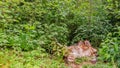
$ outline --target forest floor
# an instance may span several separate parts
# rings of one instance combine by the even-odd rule
[[[45,52],[44,49],[40,48],[35,49],[37,50],[28,51],[24,52],[26,51],[13,50],[15,49],[12,50],[8,49],[1,49],[0,52],[0,68],[66,68],[64,62],[60,59],[55,59],[58,57],[54,58],[51,58],[50,55]],[[97,62],[97,64],[90,66],[88,65],[83,67],[86,68],[114,68],[114,65],[111,65],[111,63],[108,63],[104,64],[106,63]]]

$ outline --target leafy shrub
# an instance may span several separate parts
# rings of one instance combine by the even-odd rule
[[[109,31],[110,28],[111,30],[111,25],[108,24],[109,20],[111,21],[109,22],[114,22],[113,25],[117,20],[117,24],[119,24],[119,18],[120,20],[119,13],[119,1],[117,0],[112,3],[113,0],[106,0],[110,2],[106,2],[110,4],[108,4],[107,8],[106,5],[101,3],[105,1],[97,0],[89,2],[88,0],[1,0],[0,3],[0,47],[15,48],[28,51],[33,50],[40,46],[41,47],[51,54],[62,57],[64,54],[64,46],[59,46],[55,40],[52,39],[56,38],[59,43],[61,43],[61,45],[72,44],[79,40],[87,39],[91,41],[93,45],[97,47],[101,42],[104,38],[105,38],[110,41],[106,42],[102,42],[104,43],[103,48],[104,50],[104,45],[110,45],[112,46],[113,44],[108,44],[108,42],[112,41],[116,41],[116,33],[115,35],[115,39],[113,39],[110,35],[110,40],[106,38],[106,36]],[[61,63],[55,61],[51,62],[48,66],[45,65],[47,64],[41,64],[48,61],[49,60],[44,59],[44,61],[40,62],[39,61],[34,64],[40,65],[46,68],[52,64],[54,66],[50,68],[55,68],[55,66]],[[29,60],[25,62],[25,66],[23,64],[23,62],[18,64],[14,63],[13,62],[13,67],[19,66],[21,67],[32,67],[31,65],[32,59],[26,58]],[[106,8],[110,10],[112,7],[112,12],[108,10],[108,12],[106,12]],[[111,61],[113,59],[110,59],[105,57],[106,60],[110,60]],[[117,45],[118,47],[118,43],[115,43],[116,47],[114,48],[115,50]],[[107,53],[108,55],[112,55],[114,53]],[[104,53],[101,48],[101,54]],[[118,53],[116,51],[115,58]],[[112,52],[112,48],[111,50],[110,47],[106,47],[109,48]],[[116,61],[119,63],[120,61]],[[115,6],[115,11],[114,9]],[[108,16],[110,17],[105,17]],[[21,60],[17,61],[18,62]]]
[[[104,38],[105,38],[111,27],[112,26],[107,23],[100,23],[102,22],[88,25],[82,25],[78,28],[75,30],[74,35],[72,42],[72,43],[77,41],[81,39],[82,40],[86,40],[86,39],[91,41],[92,44],[97,47],[98,45],[99,47],[99,45]],[[99,24],[99,25],[98,26],[98,24]]]
[[[37,30],[38,44],[42,46],[41,47],[45,48],[48,53],[53,54],[53,53],[56,55],[58,55],[54,53],[57,52],[55,53],[59,53],[62,54],[59,52],[62,52],[60,51],[64,49],[61,49],[65,47],[63,46],[59,46],[62,44],[63,45],[65,45],[67,42],[68,31],[66,27],[65,29],[65,25],[64,27],[62,26],[60,26],[52,24],[48,26],[49,25],[45,24],[41,27],[45,27],[43,29],[39,28],[37,28],[38,32]],[[57,44],[58,42],[61,43],[60,45]]]
[[[43,42],[43,44],[45,44],[52,43],[50,41],[54,40],[52,39],[57,39],[59,42],[64,44],[67,43],[68,29],[67,31],[66,25],[58,26],[60,25],[50,24],[41,24],[43,25],[40,24],[36,26],[38,27],[36,28],[37,32],[37,38],[38,36],[39,40],[42,40],[40,42],[44,41]]]
[[[95,0],[97,1],[92,1],[91,4],[93,6],[90,6],[90,2],[86,1],[82,3],[82,4],[78,6],[78,8],[73,11],[75,12],[70,12],[70,14],[71,16],[68,16],[71,17],[72,15],[73,18],[72,19],[74,20],[70,21],[72,20],[67,21],[69,22],[68,26],[69,34],[68,38],[69,42],[69,44],[72,44],[78,41],[79,40],[86,40],[84,39],[90,40],[93,45],[97,47],[98,46],[100,45],[101,41],[105,38],[107,34],[110,30],[112,26],[108,23],[109,21],[106,16],[107,16],[107,12],[104,6],[100,0]],[[84,4],[84,8],[83,6]],[[89,8],[88,6],[89,4]],[[82,7],[79,7],[80,6]]]
[[[116,31],[112,33],[109,33],[106,38],[101,44],[101,49],[100,47],[99,52],[101,59],[101,60],[108,61],[115,63],[119,64],[118,65],[118,67],[120,67],[120,63],[119,65],[120,59],[119,60],[120,56],[120,51],[119,53],[120,45],[120,41],[119,43],[120,39],[120,27],[117,27],[117,29],[115,29]]]
[[[53,57],[56,56],[58,58],[63,60],[63,58],[65,55],[67,51],[67,49],[65,45],[62,45],[56,41],[54,41],[49,45],[47,46],[51,46],[48,48],[52,48],[48,50],[50,51],[47,51],[51,53]]]
[[[106,4],[105,5],[107,12],[107,18],[111,21],[109,22],[113,25],[117,25],[115,24],[120,25],[120,21],[119,23],[120,19],[120,0],[108,0],[106,1],[102,1]]]
[[[0,33],[1,34],[0,43],[1,41],[1,46],[10,46],[8,47],[12,46],[16,46],[19,47],[24,50],[31,50],[35,48],[40,45],[46,49],[49,49],[49,45],[55,37],[57,39],[62,43],[65,44],[67,41],[67,36],[68,32],[67,34],[67,28],[66,30],[64,26],[64,29],[63,26],[59,26],[52,24],[48,26],[47,24],[43,24],[45,25],[40,26],[42,25],[37,25],[36,28],[38,30],[33,29],[35,30],[30,30],[25,32],[23,31],[16,30],[16,31],[15,33],[12,29],[13,32],[9,32],[9,30],[6,31],[6,33]],[[24,27],[27,28],[29,27]]]
[[[14,45],[19,43],[19,46],[24,50],[31,50],[35,48],[40,45],[46,49],[48,49],[49,46],[48,46],[51,42],[53,38],[55,38],[62,44],[68,44],[68,45],[72,44],[81,39],[86,39],[91,40],[92,44],[95,46],[99,45],[102,39],[104,39],[106,35],[109,31],[110,25],[106,23],[109,21],[106,18],[106,11],[103,7],[102,2],[99,0],[93,1],[90,5],[90,2],[85,0],[86,1],[83,1],[69,0],[70,1],[62,0],[61,1],[55,0],[50,1],[46,0],[13,0],[11,1],[7,0],[3,0],[5,1],[0,1],[0,19],[1,17],[0,24],[3,33],[2,34],[6,35],[6,38],[8,39],[3,38],[2,42],[3,40],[8,45],[10,46],[14,44]],[[18,40],[16,39],[15,41],[15,38],[18,38]],[[90,7],[88,6],[93,5]],[[21,38],[21,43],[20,41]]]
[[[0,6],[2,6],[0,16],[1,20],[0,21],[1,22],[0,25],[2,30],[0,34],[1,34],[1,46],[5,46],[10,47],[12,46],[19,47],[24,50],[30,50],[34,49],[38,46],[40,46],[40,45],[46,49],[48,48],[47,45],[49,45],[54,37],[59,40],[58,41],[63,44],[67,43],[67,37],[68,32],[66,24],[61,23],[57,24],[54,24],[54,21],[51,21],[50,23],[50,19],[55,19],[46,15],[48,15],[52,12],[53,13],[55,12],[51,11],[48,12],[48,9],[42,8],[45,6],[43,5],[42,5],[40,1],[35,1],[30,3],[22,0],[18,0],[10,1],[4,0],[6,1],[0,1]],[[55,16],[54,13],[53,16]],[[35,4],[38,3],[40,4]],[[48,7],[50,8],[49,5]],[[46,6],[47,8],[47,5]]]

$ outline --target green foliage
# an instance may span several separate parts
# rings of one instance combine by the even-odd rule
[[[116,68],[114,67],[110,64],[108,63],[104,64],[100,62],[96,63],[98,64],[92,65],[87,64],[82,67],[85,68]]]
[[[106,11],[107,9],[107,16],[110,21],[110,23],[113,25],[117,25],[115,24],[120,25],[120,0],[106,0],[105,2],[104,0]]]
[[[100,22],[98,26],[98,23],[87,25],[82,25],[77,29],[76,30],[74,33],[75,36],[74,37],[72,41],[72,42],[76,42],[76,41],[81,39],[82,40],[86,40],[86,39],[91,41],[93,45],[97,47],[97,45],[98,47],[101,42],[101,40],[103,40],[105,38],[111,27],[112,26],[107,23],[102,23]]]
[[[16,49],[10,50],[6,49],[4,50],[0,50],[0,68],[65,68],[65,67],[64,63],[59,61],[55,59],[51,59],[49,54],[45,52],[45,49],[41,48],[37,48],[37,49],[27,52],[23,52],[19,50],[14,50]]]
[[[65,45],[61,45],[60,43],[53,41],[49,46],[48,44],[49,48],[48,46],[49,50],[48,48],[49,51],[46,52],[51,52],[49,53],[53,55],[51,56],[56,56],[62,59],[64,58],[62,57],[66,54],[67,50],[66,46]]]
[[[106,16],[107,16],[107,12],[104,7],[104,5],[103,5],[101,0],[98,0],[90,2],[88,1],[84,1],[81,3],[80,4],[76,10],[75,8],[73,12],[70,12],[71,16],[68,17],[73,17],[72,19],[67,22],[69,22],[68,26],[69,32],[68,41],[69,39],[69,44],[72,44],[80,40],[86,40],[86,39],[91,41],[92,44],[97,47],[106,36],[107,34],[110,30],[112,26],[107,22],[110,20],[108,20]],[[70,23],[71,22],[73,23]]]
[[[39,44],[50,44],[52,40],[56,39],[60,41],[60,43],[65,43],[63,44],[67,43],[68,29],[67,31],[66,25],[58,26],[60,25],[51,24],[47,25],[49,24],[44,24],[41,26],[42,25],[37,25],[37,29],[36,27],[37,32],[37,36],[41,41],[39,42],[44,42]]]
[[[99,49],[99,53],[102,60],[105,61],[109,61],[115,63],[119,64],[118,65],[118,67],[120,67],[120,63],[119,65],[120,59],[119,60],[120,56],[120,51],[119,53],[120,47],[120,41],[119,43],[120,39],[120,27],[116,27],[118,28],[114,30],[117,30],[113,33],[109,33],[105,40],[101,43],[101,47],[103,47]]]
[[[112,61],[111,57],[115,60],[119,60],[118,59],[117,55],[119,55],[118,49],[116,48],[119,48],[119,42],[118,36],[119,38],[119,33],[114,32],[110,34],[115,34],[113,38],[113,36],[107,36],[107,34],[111,31],[112,27],[109,23],[109,22],[113,24],[119,25],[119,21],[120,17],[119,10],[120,5],[119,4],[119,0],[109,0],[105,1],[99,0],[92,1],[88,0],[0,0],[0,47],[3,48],[8,49],[6,48],[12,49],[16,48],[20,50],[27,51],[34,50],[38,47],[41,47],[45,49],[45,51],[46,51],[54,56],[60,57],[61,58],[65,54],[65,50],[64,45],[69,45],[74,43],[78,41],[79,40],[83,40],[85,39],[90,40],[93,45],[97,47],[102,42],[100,41],[104,40],[108,42],[104,42],[100,45],[104,46],[101,48],[101,55],[106,54],[103,59]],[[21,62],[17,61],[13,64],[13,67],[20,66],[25,67],[32,67],[32,62],[37,62],[40,64],[34,64],[37,65],[48,62],[44,58],[43,62],[41,61],[31,61],[33,60],[26,58],[29,60],[25,62],[25,66]],[[55,66],[61,63],[56,61],[52,61],[48,66],[50,67],[51,64],[53,64],[51,68],[59,68]],[[42,64],[43,68],[47,68],[48,67],[44,64]],[[106,52],[103,51],[105,48]],[[32,56],[28,54],[27,56]],[[9,63],[9,61],[4,61]],[[113,53],[112,49],[113,50],[115,51]],[[55,40],[53,39],[57,39],[57,41]],[[111,43],[111,41],[113,42],[115,43]],[[47,59],[51,61],[51,60],[47,58]],[[120,61],[116,61],[119,63]],[[35,66],[35,68],[39,67]],[[113,49],[110,48],[113,47]],[[114,55],[113,56],[113,57],[110,56]],[[57,43],[59,42],[60,44]],[[27,65],[26,62],[28,63]]]
[[[100,0],[90,2],[86,0],[87,1],[81,1],[69,0],[70,1],[63,0],[59,1],[55,0],[51,1],[44,0],[46,1],[34,0],[16,0],[8,1],[10,0],[6,0],[4,1],[0,1],[0,6],[2,7],[0,11],[0,18],[1,18],[0,22],[1,29],[5,31],[3,31],[5,35],[7,35],[8,38],[13,36],[17,37],[22,36],[21,40],[22,38],[23,40],[23,34],[25,39],[25,36],[27,36],[27,39],[20,43],[20,47],[25,50],[30,50],[35,48],[35,47],[40,45],[45,47],[47,49],[48,47],[46,46],[50,44],[52,40],[51,39],[55,38],[62,44],[68,44],[68,45],[72,44],[81,39],[86,39],[91,40],[92,44],[93,42],[97,42],[93,44],[96,46],[98,46],[99,45],[101,40],[103,40],[107,33],[110,26],[107,24],[106,15],[106,10],[103,8],[102,1]],[[13,39],[9,39],[14,42],[12,44],[16,41],[12,40],[15,38],[11,38]],[[33,40],[36,42],[32,42],[28,40]]]
[[[78,65],[79,64],[83,62],[89,61],[90,58],[86,57],[82,57],[80,58],[76,58],[75,61]]]
[[[0,68],[69,68],[67,67],[66,67],[64,63],[60,61],[55,59],[54,56],[51,60],[51,55],[50,55],[47,53],[46,53],[45,49],[41,48],[37,48],[34,50],[26,52],[14,49],[13,50],[3,49],[5,50],[0,50]],[[110,63],[104,64],[100,62],[96,63],[98,64],[92,65],[88,65],[88,64],[83,67],[84,68],[95,68],[93,67],[98,68],[113,68],[112,65],[108,64]]]
[[[56,23],[50,19],[55,19],[51,17],[50,18],[49,13],[55,13],[52,11],[48,11],[48,9],[44,8],[44,6],[40,1],[36,1],[31,3],[25,1],[19,0],[15,0],[13,1],[0,1],[0,6],[3,8],[0,8],[1,14],[0,12],[1,16],[0,25],[2,30],[0,34],[1,34],[1,46],[9,46],[9,47],[13,46],[17,46],[24,50],[31,50],[36,48],[36,47],[41,45],[41,46],[46,48],[44,49],[47,49],[49,44],[50,44],[53,38],[59,39],[58,40],[59,42],[63,44],[67,43],[67,40],[68,32],[66,24],[62,23],[57,24],[53,24]],[[55,14],[52,14],[52,16],[55,16]],[[50,9],[49,5],[48,6]],[[40,4],[37,4],[38,3]],[[46,6],[47,8],[47,5]]]

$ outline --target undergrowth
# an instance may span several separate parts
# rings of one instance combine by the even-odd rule
[[[58,58],[54,56],[54,57],[49,54],[45,52],[45,50],[41,48],[37,48],[37,49],[30,51],[23,51],[16,49],[11,50],[9,49],[1,49],[0,52],[0,68],[69,68],[67,67],[66,67],[62,59],[61,61],[61,58]],[[105,63],[98,62],[97,64],[93,65],[86,65],[82,68],[113,68],[113,66],[109,63],[103,64]]]
[[[63,62],[61,61],[59,61],[55,59],[51,59],[50,55],[46,53],[45,53],[44,49],[40,48],[36,48],[38,49],[27,52],[20,51],[14,50],[7,50],[9,49],[0,50],[0,68],[65,68],[65,66]]]

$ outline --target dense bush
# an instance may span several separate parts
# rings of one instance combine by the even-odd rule
[[[84,1],[85,0],[78,1],[80,0],[68,0],[70,1],[62,0],[61,1],[55,0],[50,1],[46,0],[14,0],[8,1],[10,0],[3,0],[5,1],[0,1],[0,18],[1,18],[0,22],[1,34],[1,45],[4,46],[18,46],[24,50],[30,50],[34,49],[38,46],[41,46],[45,48],[46,50],[49,49],[49,46],[55,37],[57,39],[59,43],[69,45],[74,43],[78,41],[79,40],[87,39],[91,41],[94,46],[99,46],[99,45],[101,42],[106,36],[109,31],[111,25],[108,24],[107,15],[105,8],[101,0],[92,1],[90,2],[86,0]]]
[[[53,11],[48,11],[48,9],[44,8],[43,10],[44,5],[40,4],[42,3],[37,1],[32,3],[31,3],[23,1],[17,0],[13,0],[15,1],[0,1],[0,6],[3,8],[0,8],[1,10],[0,16],[1,18],[0,22],[1,34],[1,39],[0,37],[1,46],[17,46],[23,49],[24,50],[30,50],[36,48],[36,47],[41,45],[43,47],[47,49],[49,49],[48,45],[51,43],[52,39],[56,38],[57,40],[58,38],[59,42],[64,44],[68,42],[67,41],[68,32],[66,24],[62,23],[57,24],[53,24],[56,22],[52,21],[50,22],[50,19],[53,19],[55,18],[49,17],[49,14],[50,13]],[[39,3],[38,5],[36,4]],[[51,15],[54,16],[56,15]],[[47,14],[48,16],[46,16]],[[51,18],[49,19],[47,18]]]
[[[74,44],[76,42],[80,40],[86,40],[86,39],[91,41],[92,44],[97,47],[106,36],[107,34],[110,30],[112,26],[108,23],[110,21],[107,18],[107,12],[101,0],[96,0],[98,1],[91,1],[93,2],[85,1],[81,1],[83,2],[78,1],[77,10],[75,7],[74,11],[73,11],[69,13],[70,15],[68,18],[68,25],[67,23],[69,32],[68,41],[69,41],[68,45],[70,44]]]
[[[120,47],[119,39],[120,35],[119,31],[120,19],[120,4],[119,0],[104,0],[106,1],[100,0],[50,0],[0,0],[0,49],[5,48],[21,50],[26,51],[34,50],[38,47],[41,47],[45,49],[48,53],[52,54],[52,56],[63,57],[63,56],[65,52],[65,46],[73,44],[78,41],[81,40],[90,40],[91,43],[96,47],[101,46],[100,50],[101,60],[111,61],[113,62],[117,62],[117,65],[120,66],[119,61],[120,63],[119,55],[120,55],[119,51]],[[116,26],[117,24],[118,29],[113,29],[114,26],[116,28],[115,24]],[[49,64],[53,63],[53,67],[57,67],[55,66],[54,65],[55,61]],[[15,66],[21,65],[21,63],[17,65]],[[44,66],[42,67],[46,67],[46,65]],[[29,61],[32,62],[32,60]],[[59,64],[58,62],[57,65]],[[29,63],[28,66],[29,68]]]
[[[76,41],[81,39],[82,40],[86,40],[86,39],[91,41],[93,45],[93,46],[97,47],[98,45],[98,48],[102,40],[106,38],[106,36],[109,31],[111,27],[112,26],[107,23],[105,23],[99,22],[101,23],[97,23],[88,25],[81,25],[80,27],[75,30],[74,35],[75,35],[72,41],[72,42],[76,42]],[[99,25],[98,26],[98,24],[99,24]]]
[[[107,16],[110,21],[110,22],[112,25],[116,25],[116,24],[120,26],[120,0],[105,0],[107,1],[103,1],[105,5],[106,11],[107,9]]]
[[[105,40],[101,43],[101,48],[99,49],[99,53],[102,60],[104,61],[108,61],[113,63],[117,63],[120,68],[120,62],[119,64],[120,60],[120,51],[119,53],[120,47],[120,41],[119,43],[120,39],[120,27],[118,27],[113,30],[116,32],[112,33],[109,33]]]

